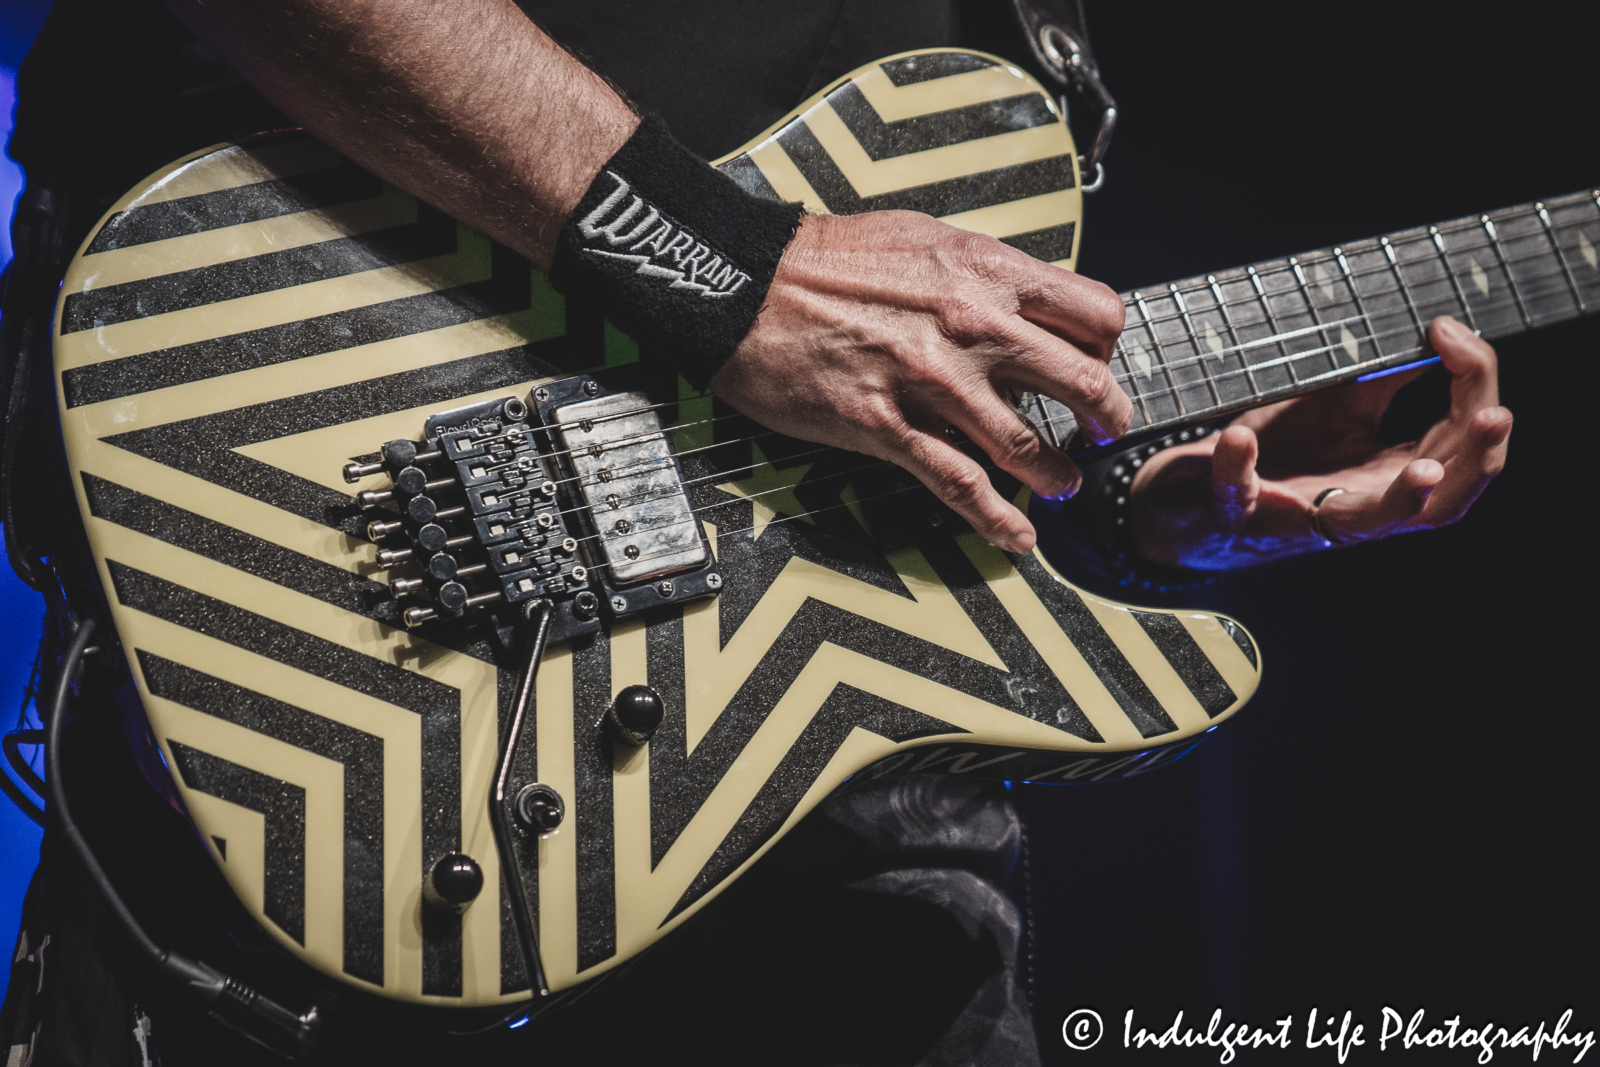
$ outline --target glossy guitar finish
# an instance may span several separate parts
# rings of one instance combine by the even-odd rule
[[[526,262],[302,137],[205,150],[156,174],[117,203],[71,265],[58,311],[56,353],[66,453],[115,624],[175,790],[243,903],[287,949],[324,973],[390,998],[469,1007],[526,1000],[528,981],[502,884],[487,805],[499,731],[515,686],[514,667],[483,634],[440,624],[404,629],[353,494],[339,470],[386,440],[417,437],[428,417],[467,402],[528,394],[537,381],[583,371],[656,400],[725,582],[720,595],[618,622],[546,653],[519,782],[544,782],[564,799],[565,821],[519,851],[551,987],[568,988],[634,956],[701,908],[798,819],[854,775],[921,771],[1086,782],[1139,773],[1175,758],[1252,696],[1261,670],[1255,644],[1233,621],[1206,613],[1134,609],[1075,590],[1038,555],[1007,556],[929,510],[891,550],[873,526],[917,494],[885,495],[861,457],[758,432],[662,370],[591,310],[564,302]],[[1070,266],[1081,204],[1072,143],[1050,97],[1013,67],[970,52],[899,56],[859,71],[721,166],[752,191],[804,201],[814,210],[921,209]],[[599,725],[615,692],[644,682],[662,694],[667,717],[645,748],[610,747]],[[423,904],[424,872],[455,851],[475,857],[486,877],[483,891],[460,916]]]

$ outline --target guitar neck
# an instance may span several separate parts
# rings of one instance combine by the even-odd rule
[[[1197,423],[1347,381],[1362,381],[1435,361],[1426,339],[1427,324],[1438,315],[1452,315],[1491,340],[1574,318],[1600,307],[1600,190],[1591,190],[1125,293],[1127,321],[1110,365],[1135,407],[1130,435],[1144,436]],[[1038,398],[1035,413],[1055,442],[1077,454],[1091,449],[1077,435],[1072,412],[1051,398]]]

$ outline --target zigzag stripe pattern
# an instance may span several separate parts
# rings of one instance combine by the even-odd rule
[[[709,398],[692,398],[590,307],[560,298],[528,263],[379,182],[307,137],[293,136],[203,153],[156,174],[114,207],[68,272],[55,338],[64,438],[87,532],[150,727],[180,797],[240,899],[285,951],[334,978],[397,1000],[461,1008],[524,1000],[529,981],[488,820],[488,778],[517,679],[499,647],[473,628],[400,628],[386,582],[407,572],[381,566],[362,514],[338,471],[449,407],[526,392],[548,376],[604,367],[603,381],[661,397],[696,507],[726,578],[721,596],[625,621],[547,653],[513,783],[545,782],[566,800],[566,823],[513,845],[551,985],[566,989],[629,959],[686,921],[849,776],[907,772],[1097,780],[1133,774],[1178,757],[1252,693],[1258,669],[1252,642],[1228,620],[1201,613],[1140,612],[1074,591],[1034,556],[1011,558],[947,527],[886,551],[844,484],[860,457],[812,454],[786,505],[736,494],[723,471],[772,472],[768,460],[814,447],[768,435],[755,455],[738,420],[717,420]],[[935,51],[888,59],[831,88],[720,166],[750,191],[844,212],[909,206],[994,235],[1047,260],[1071,263],[1079,204],[1071,142],[1048,95],[991,56]],[[668,716],[652,742],[631,754],[609,746],[599,725],[616,691],[642,681],[662,693]],[[472,855],[485,874],[483,893],[459,916],[423,904],[425,874],[449,852]],[[820,509],[809,523],[787,522],[796,507]]]

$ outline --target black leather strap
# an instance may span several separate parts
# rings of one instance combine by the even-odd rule
[[[1090,40],[1082,0],[1009,0],[1038,68],[1061,89],[1076,95],[1085,107],[1069,109],[1080,113],[1082,121],[1076,124],[1084,172],[1092,170],[1105,154],[1116,119],[1116,103],[1103,82]],[[1084,181],[1090,183],[1098,180],[1085,172]]]
[[[1010,0],[1036,62],[1061,87],[1080,92],[1084,91],[1084,74],[1090,72],[1098,79],[1098,68],[1093,55],[1081,0]],[[1065,31],[1080,47],[1087,72],[1070,69],[1059,62],[1058,58],[1046,44],[1047,29],[1053,27]]]

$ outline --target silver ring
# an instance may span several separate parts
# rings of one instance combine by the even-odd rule
[[[1326,489],[1319,493],[1314,500],[1309,515],[1309,524],[1312,534],[1322,542],[1321,547],[1330,548],[1334,546],[1335,542],[1327,536],[1320,523],[1320,508],[1329,499],[1337,495],[1345,493],[1345,489],[1336,487]]]

